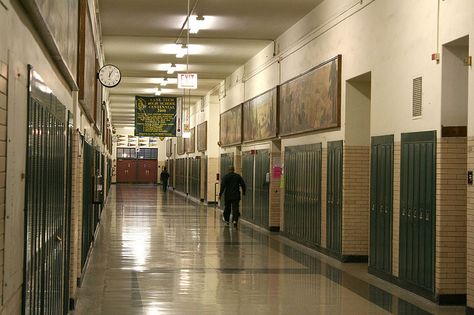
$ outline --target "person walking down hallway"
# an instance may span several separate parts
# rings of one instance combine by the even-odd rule
[[[167,170],[167,167],[164,167],[164,168],[160,175],[160,180],[163,186],[163,191],[166,192],[167,190],[168,182],[168,178],[169,180],[170,175]]]
[[[229,173],[222,178],[220,191],[219,196],[219,200],[224,194],[225,204],[223,218],[227,226],[229,224],[230,216],[232,210],[232,218],[234,226],[237,227],[238,220],[240,215],[239,208],[239,204],[241,197],[240,187],[242,190],[242,194],[245,195],[246,190],[246,186],[244,180],[239,174],[235,173],[235,169],[232,165],[229,169]]]

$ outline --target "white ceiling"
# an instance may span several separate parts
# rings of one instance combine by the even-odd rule
[[[170,81],[176,82],[176,75],[166,75],[166,67],[171,63],[176,63],[179,72],[185,72],[187,67],[189,72],[198,74],[198,89],[190,91],[194,101],[205,95],[224,79],[275,39],[318,5],[323,0],[190,0],[190,8],[195,8],[193,13],[203,15],[208,25],[197,34],[190,34],[189,47],[190,53],[188,63],[186,58],[178,59],[173,52],[177,41],[186,42],[186,31],[180,32],[186,19],[188,0],[99,0],[99,10],[106,63],[116,64],[122,72],[122,82],[110,91],[112,122],[116,127],[133,126],[134,118],[134,95],[151,95],[163,77],[168,77]],[[180,96],[184,93],[174,83],[162,88],[164,95]]]

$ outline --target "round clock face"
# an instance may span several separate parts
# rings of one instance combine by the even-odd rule
[[[115,66],[110,64],[107,64],[102,67],[99,71],[98,76],[100,83],[106,87],[110,87],[109,88],[117,86],[120,82],[121,78],[121,74],[119,69]]]

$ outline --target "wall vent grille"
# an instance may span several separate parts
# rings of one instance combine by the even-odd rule
[[[413,93],[412,102],[413,100],[412,107],[412,116],[415,117],[421,117],[422,115],[422,77],[418,77],[413,79]]]

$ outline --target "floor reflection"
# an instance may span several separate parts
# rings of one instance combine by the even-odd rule
[[[83,286],[80,290],[76,314],[247,314],[455,314],[463,314],[463,308],[440,308],[429,302],[422,305],[403,299],[317,258],[314,254],[292,245],[279,236],[241,224],[238,229],[223,226],[220,211],[211,207],[199,206],[172,192],[163,193],[157,186],[119,185],[112,190],[101,224],[99,237],[95,245]]]

